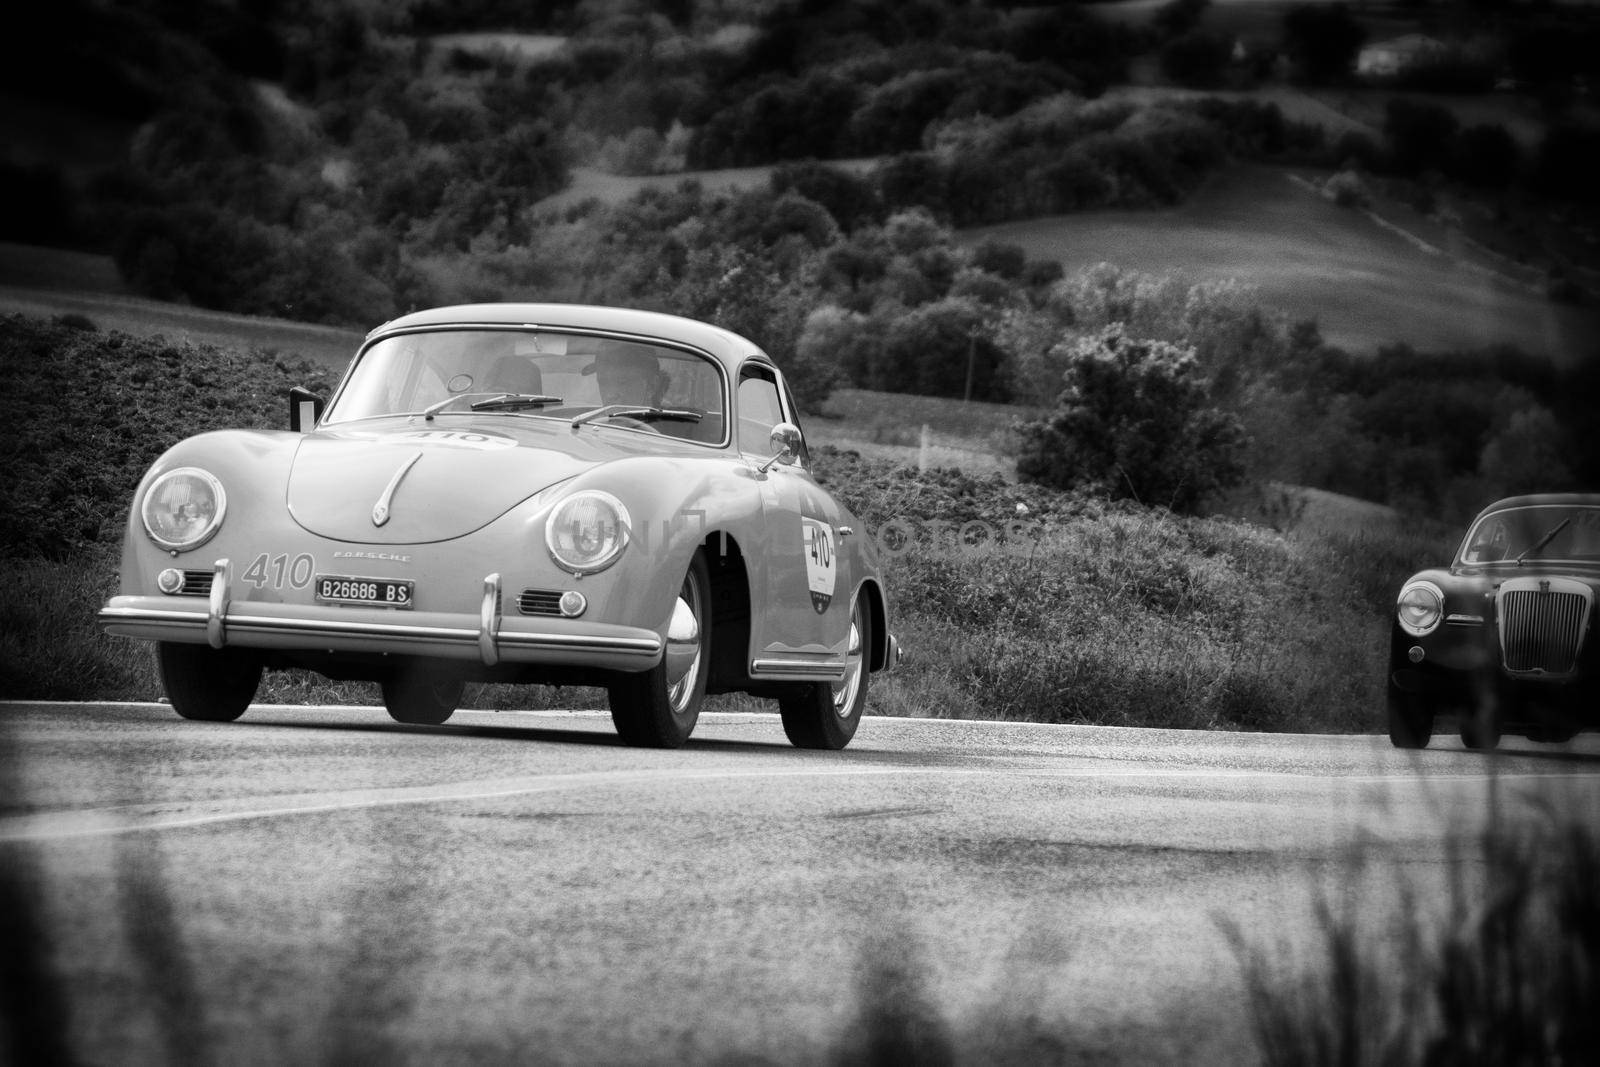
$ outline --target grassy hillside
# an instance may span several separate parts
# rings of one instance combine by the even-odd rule
[[[0,314],[20,314],[42,318],[69,315],[82,315],[104,329],[122,331],[135,336],[161,335],[171,340],[225,346],[308,359],[326,368],[343,370],[362,339],[362,332],[276,319],[219,312],[133,296],[126,292],[108,256],[0,242]]]
[[[1393,204],[1385,207],[1390,217],[1337,206],[1293,179],[1295,172],[1279,168],[1247,166],[1228,170],[1179,207],[1155,210],[1097,211],[963,231],[964,240],[993,238],[1022,246],[1031,257],[1057,259],[1070,272],[1102,261],[1152,274],[1175,269],[1197,279],[1235,279],[1258,289],[1263,301],[1298,318],[1316,318],[1329,341],[1357,352],[1400,340],[1424,350],[1465,350],[1503,342],[1562,361],[1589,352],[1598,331],[1594,311],[1552,303],[1504,264],[1439,232],[1434,224]]]
[[[823,445],[856,452],[867,457],[913,468],[952,467],[973,475],[1015,478],[1016,424],[1022,420],[1039,417],[1040,412],[1019,406],[853,389],[837,389],[816,413],[809,414],[805,428],[809,438]]]

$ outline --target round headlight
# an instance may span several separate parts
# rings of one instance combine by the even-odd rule
[[[146,531],[155,543],[168,550],[185,551],[199,547],[212,537],[223,521],[226,508],[226,497],[220,481],[207,471],[198,468],[186,467],[170,471],[158,477],[145,494],[141,507],[141,515]]]
[[[1402,629],[1414,636],[1423,636],[1435,630],[1442,619],[1444,602],[1442,591],[1431,582],[1414,582],[1403,587],[1397,602],[1397,618]]]
[[[630,528],[630,515],[621,501],[606,492],[592,490],[576,493],[560,502],[552,511],[546,525],[546,543],[553,559],[561,567],[575,574],[598,572],[613,564],[627,546]]]

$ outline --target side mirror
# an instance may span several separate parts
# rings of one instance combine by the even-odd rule
[[[289,408],[289,427],[292,432],[302,433],[309,432],[314,429],[321,416],[325,406],[324,399],[308,390],[298,386],[292,388],[288,394]]]
[[[802,445],[802,437],[800,429],[792,423],[780,422],[771,430],[770,439],[771,445],[779,451],[761,466],[757,469],[763,474],[777,462],[791,463],[799,455]]]

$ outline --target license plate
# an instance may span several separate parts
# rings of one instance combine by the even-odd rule
[[[316,575],[314,583],[314,595],[318,602],[408,609],[412,608],[414,583],[410,580],[399,580],[327,575]]]

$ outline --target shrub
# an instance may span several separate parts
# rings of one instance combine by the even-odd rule
[[[283,226],[269,225],[229,209],[194,204],[160,211],[145,209],[130,213],[113,254],[121,273],[136,290],[161,299],[183,298],[201,307],[345,325],[379,322],[393,313],[393,295],[383,283],[361,268],[332,234],[314,231],[300,236]]]
[[[1340,83],[1349,77],[1358,51],[1368,34],[1346,3],[1295,5],[1283,16],[1284,46],[1294,63],[1298,77],[1311,84]]]
[[[769,180],[772,192],[777,195],[791,192],[822,205],[831,214],[842,232],[849,233],[861,225],[882,223],[884,216],[882,202],[877,189],[870,180],[839,168],[813,162],[779,164],[775,167]]]
[[[1568,121],[1552,125],[1537,148],[1535,164],[1537,186],[1550,194],[1592,204],[1600,201],[1600,188],[1594,180],[1590,162],[1600,154],[1600,128]]]
[[[1364,132],[1352,130],[1341,135],[1333,146],[1332,161],[1346,170],[1372,171],[1378,168],[1384,161],[1383,150],[1376,140]]]
[[[1343,170],[1331,176],[1324,182],[1322,190],[1323,195],[1342,207],[1367,207],[1370,201],[1367,189],[1359,174],[1351,170]]]
[[[0,239],[22,243],[72,245],[79,239],[79,224],[71,185],[59,167],[35,164],[23,164],[0,159]]]
[[[765,86],[727,109],[716,114],[697,130],[687,149],[687,160],[693,168],[711,168],[772,163],[787,159],[838,158],[849,152],[848,131],[850,118],[859,105],[861,88],[831,73],[821,72]]]
[[[1400,173],[1414,175],[1426,170],[1446,170],[1456,162],[1459,121],[1449,109],[1440,105],[1397,98],[1387,102],[1383,130],[1393,167]]]
[[[869,381],[874,389],[927,395],[1003,401],[1010,397],[1001,373],[1002,353],[984,334],[982,309],[968,299],[950,298],[917,307],[894,319],[888,326],[879,358],[869,367]]]
[[[1076,340],[1068,360],[1065,383],[1055,411],[1044,420],[1025,426],[1017,469],[1020,477],[1061,488],[1092,487],[1115,498],[1127,498],[1189,512],[1211,493],[1238,484],[1243,476],[1244,431],[1237,418],[1208,405],[1207,387],[1192,350],[1161,341],[1130,340],[1119,325]]]
[[[1210,0],[1168,0],[1152,14],[1151,27],[1163,37],[1169,39],[1179,37],[1197,28],[1210,4]]]
[[[967,73],[956,69],[911,71],[871,90],[850,120],[850,136],[853,144],[869,151],[884,152],[913,151],[921,147],[924,129],[934,120],[944,115],[968,81]]]
[[[1219,33],[1202,30],[1191,30],[1168,42],[1161,51],[1160,63],[1163,74],[1178,85],[1202,88],[1215,87],[1221,84],[1232,56],[1232,40]]]
[[[71,323],[47,323],[20,316],[8,316],[0,333],[0,391],[23,409],[49,415],[20,421],[14,431],[14,452],[0,490],[0,544],[6,557],[65,559],[78,551],[119,538],[129,499],[148,465],[166,448],[192,433],[227,427],[282,428],[287,416],[284,396],[291,385],[303,385],[328,395],[336,380],[331,370],[301,359],[223,350],[209,346],[85,330]]]

